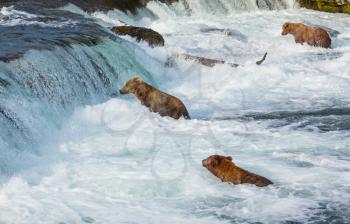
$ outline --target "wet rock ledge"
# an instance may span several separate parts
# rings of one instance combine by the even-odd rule
[[[134,38],[139,42],[142,41],[146,41],[151,47],[160,46],[164,46],[164,39],[161,34],[151,29],[146,28],[142,27],[126,26],[116,26],[111,29],[112,31],[121,36],[128,35]]]
[[[297,0],[301,7],[304,7],[310,9],[321,11],[336,13],[346,13],[350,14],[350,0]]]

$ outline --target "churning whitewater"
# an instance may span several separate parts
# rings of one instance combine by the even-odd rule
[[[182,0],[169,6],[153,0],[136,15],[115,11],[86,13],[76,5],[68,4],[55,9],[39,10],[6,5],[0,9],[0,43],[14,43],[0,48],[0,224],[77,223],[173,223],[203,224],[208,223],[350,223],[350,34],[350,16],[343,14],[330,14],[298,8],[293,1]],[[178,97],[184,102],[193,120],[176,120],[151,113],[132,96],[114,94],[135,74],[160,89]],[[265,188],[258,188],[253,185],[231,185],[221,182],[202,167],[202,160],[214,154],[231,156],[241,167],[269,178],[274,184]],[[281,36],[283,23],[288,21],[300,22],[324,27],[332,36],[332,49],[327,49],[295,44],[292,36]],[[129,37],[116,37],[109,28],[123,23],[151,28],[162,34],[165,40],[165,47],[150,48],[146,42],[139,43]],[[240,64],[237,68],[224,64],[208,67],[178,58],[168,61],[172,56],[181,53],[195,55]],[[259,67],[255,63],[267,51],[267,60]],[[19,39],[18,32],[24,37]]]

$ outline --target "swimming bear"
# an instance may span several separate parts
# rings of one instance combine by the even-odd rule
[[[213,155],[202,161],[202,165],[206,168],[213,174],[219,178],[224,182],[228,182],[235,185],[242,184],[253,184],[259,187],[264,187],[274,183],[262,176],[257,175],[241,168],[235,165],[232,161],[232,157],[229,156],[227,157],[219,155]]]

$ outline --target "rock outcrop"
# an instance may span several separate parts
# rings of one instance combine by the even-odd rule
[[[134,38],[139,42],[142,41],[146,41],[151,47],[160,46],[164,46],[165,41],[161,34],[151,29],[146,28],[142,27],[126,26],[117,26],[112,28],[112,31],[117,34],[122,36],[126,35],[130,36]]]
[[[321,11],[337,13],[346,13],[350,14],[350,0],[297,0],[301,7],[304,7],[310,9]]]

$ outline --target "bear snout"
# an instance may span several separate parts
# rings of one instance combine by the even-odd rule
[[[120,88],[119,93],[123,95],[129,93],[127,92],[122,89],[121,90]]]
[[[202,165],[203,167],[207,167],[207,160],[205,159],[203,160],[202,161]]]

